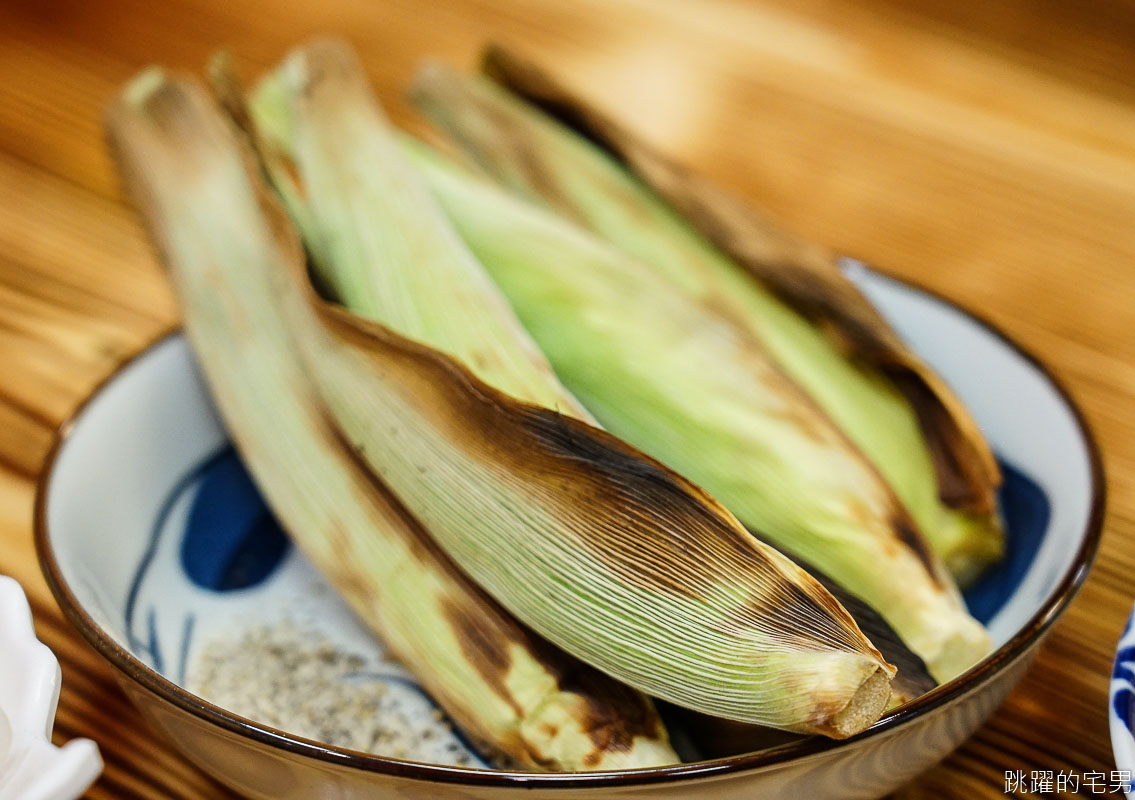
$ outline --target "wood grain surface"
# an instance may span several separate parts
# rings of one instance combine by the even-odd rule
[[[741,192],[798,232],[933,288],[987,316],[1046,360],[1079,399],[1103,446],[1110,496],[1103,551],[1086,586],[1009,702],[962,749],[899,793],[899,797],[1003,797],[1005,770],[1113,770],[1105,715],[1110,656],[1135,592],[1135,131],[1135,6],[1128,0],[992,0],[946,3],[918,0],[766,0],[762,2],[623,0],[416,0],[288,2],[284,0],[4,0],[0,5],[0,571],[17,577],[31,597],[39,635],[61,659],[64,680],[56,730],[60,740],[85,735],[98,741],[108,766],[89,798],[226,798],[229,794],[155,739],[116,687],[109,669],[63,620],[38,571],[30,537],[34,483],[55,428],[105,374],[178,320],[170,290],[135,220],[123,203],[101,141],[100,111],[114,89],[149,61],[197,71],[214,48],[227,44],[246,73],[267,68],[292,43],[317,33],[343,32],[353,39],[396,121],[418,125],[399,95],[421,57],[432,53],[464,67],[487,37],[519,44],[645,132],[659,145]]]

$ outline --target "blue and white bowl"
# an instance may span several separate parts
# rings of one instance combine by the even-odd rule
[[[1111,679],[1109,695],[1109,723],[1113,752],[1117,769],[1121,775],[1135,776],[1135,609],[1128,619],[1122,635],[1118,643]],[[1126,789],[1127,798],[1135,798],[1130,781]]]
[[[202,768],[245,794],[265,799],[393,796],[414,798],[589,797],[751,798],[758,795],[866,799],[885,795],[952,751],[988,717],[1020,678],[1045,634],[1083,582],[1099,541],[1104,489],[1098,453],[1075,405],[1044,368],[998,332],[946,301],[849,261],[848,273],[910,343],[967,401],[1006,469],[1002,498],[1008,524],[1008,556],[965,595],[973,613],[986,622],[998,649],[969,672],[889,714],[861,735],[842,743],[814,737],[756,753],[645,770],[548,775],[491,769],[433,714],[433,705],[410,676],[387,659],[381,643],[363,628],[278,528],[228,442],[184,340],[175,334],[161,340],[112,376],[63,428],[41,480],[37,505],[37,546],[47,580],[72,624],[116,667],[120,683],[149,720]],[[254,704],[237,708],[211,691],[226,663],[214,654],[238,652],[256,637],[297,636],[350,657],[351,669],[324,676],[348,688],[363,680],[385,685],[383,715],[414,734],[410,745],[372,755],[291,726]]]

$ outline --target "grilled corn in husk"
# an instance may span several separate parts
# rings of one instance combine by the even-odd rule
[[[263,206],[265,194],[250,174],[236,134],[197,84],[150,70],[123,91],[108,115],[108,133],[123,177],[170,270],[183,309],[187,333],[230,432],[275,513],[313,562],[472,739],[513,766],[542,770],[611,769],[660,765],[677,761],[650,699],[573,659],[525,629],[458,570],[421,527],[360,462],[329,421],[300,362],[278,297],[280,262],[294,253],[290,231]]]
[[[975,424],[955,396],[900,340],[839,270],[827,252],[780,231],[713,187],[669,162],[529,64],[497,47],[486,55],[486,71],[512,91],[482,77],[468,78],[436,65],[423,71],[411,92],[416,102],[447,131],[464,153],[513,191],[553,208],[648,264],[752,333],[887,478],[931,544],[963,584],[1000,556],[1003,544],[995,497],[1000,471]],[[559,119],[559,123],[519,98],[526,98]]]
[[[988,653],[990,645],[985,629],[969,615],[948,573],[922,540],[915,524],[885,481],[812,400],[780,370],[762,343],[651,269],[555,215],[506,194],[419,145],[409,150],[441,203],[567,385],[605,427],[705,487],[763,538],[818,567],[879,611],[939,680],[950,679]]]
[[[307,288],[307,307],[293,309],[298,327],[305,310],[316,326],[302,338],[301,351],[339,428],[456,563],[517,617],[566,651],[639,689],[705,713],[798,731],[845,737],[871,723],[886,704],[893,672],[830,593],[786,558],[750,535],[733,516],[696,485],[591,424],[578,402],[562,387],[504,300],[438,207],[422,179],[408,166],[349,49],[323,41],[295,52],[254,93],[250,111],[264,164],[300,230],[321,283],[373,322],[322,301],[309,290],[297,250],[291,264],[289,293]]]

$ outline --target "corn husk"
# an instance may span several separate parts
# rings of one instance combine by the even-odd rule
[[[612,769],[661,765],[677,760],[648,698],[578,662],[525,629],[459,571],[422,528],[362,464],[330,423],[300,362],[277,296],[277,270],[291,240],[286,228],[273,229],[232,130],[196,83],[150,71],[142,75],[119,96],[107,117],[111,144],[125,181],[167,264],[181,300],[187,333],[230,432],[275,513],[317,567],[472,739],[513,766],[541,770]]]
[[[888,712],[899,708],[933,689],[937,684],[920,658],[912,652],[879,613],[811,565],[797,559],[797,563],[829,590],[852,616],[887,662],[894,665],[897,671],[892,683]],[[720,758],[769,750],[803,739],[801,735],[770,728],[723,719],[664,704],[658,709],[669,727],[681,733],[694,746],[698,758]]]
[[[321,329],[305,336],[301,349],[338,426],[456,563],[517,617],[558,646],[639,690],[706,713],[803,732],[844,737],[870,724],[886,705],[892,671],[833,597],[788,559],[754,539],[724,508],[691,482],[588,423],[551,408],[579,408],[545,364],[518,369],[537,350],[504,301],[485,302],[493,286],[402,155],[348,48],[323,41],[295,52],[258,89],[250,106],[265,164],[299,226],[318,274],[346,302],[367,307],[373,323],[307,295]],[[298,263],[292,263],[292,279],[303,284]],[[356,288],[369,278],[376,289]]]
[[[530,64],[500,48],[488,50],[485,70],[512,92],[484,78],[465,78],[436,64],[422,71],[411,93],[417,103],[450,134],[464,153],[513,191],[550,206],[653,267],[754,334],[773,354],[782,368],[809,393],[890,482],[935,549],[963,584],[1000,556],[1004,544],[994,494],[1000,478],[996,462],[972,418],[944,383],[906,348],[881,317],[845,277],[825,250],[798,240],[772,226],[712,186],[657,155],[627,131],[580,100]],[[561,125],[520,100],[522,96],[567,124]]]
[[[990,652],[987,632],[969,614],[947,571],[921,538],[916,526],[885,481],[812,400],[779,369],[762,343],[649,268],[553,214],[508,195],[419,145],[409,150],[447,213],[572,391],[608,429],[702,485],[767,541],[811,563],[878,610],[940,681],[951,678]]]

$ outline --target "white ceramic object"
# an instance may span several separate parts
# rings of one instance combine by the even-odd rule
[[[267,610],[288,604],[318,620],[324,634],[370,659],[373,668],[389,675],[378,644],[359,627],[300,555],[281,545],[236,479],[217,478],[229,444],[181,336],[166,338],[123,368],[78,412],[57,444],[41,482],[37,505],[37,544],[49,583],[71,621],[116,668],[120,683],[150,721],[202,768],[249,796],[277,800],[390,796],[438,800],[480,798],[746,798],[756,797],[873,798],[890,792],[951,752],[985,720],[1020,678],[1049,627],[1080,587],[1098,544],[1104,494],[1098,454],[1073,403],[1039,364],[994,330],[948,302],[850,262],[847,271],[898,330],[966,400],[1000,457],[1011,467],[1003,499],[1012,518],[1009,559],[966,595],[976,613],[987,622],[998,650],[968,672],[888,715],[859,737],[843,742],[812,738],[767,751],[648,770],[550,775],[452,766],[379,757],[320,744],[205,702],[184,687],[200,649],[227,628],[265,624]],[[234,521],[233,530],[259,532],[199,547],[196,537]]]
[[[60,748],[50,743],[60,688],[61,676],[58,662],[48,647],[36,639],[29,605],[19,584],[12,578],[0,575],[0,800],[74,800],[87,789],[101,771],[102,763],[95,743],[86,739],[73,740]]]

